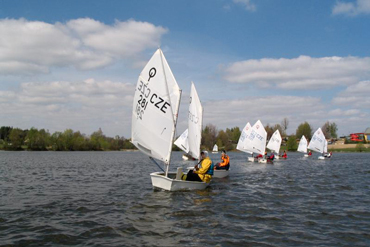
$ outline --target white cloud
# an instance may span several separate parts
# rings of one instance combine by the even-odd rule
[[[251,0],[233,0],[234,3],[243,5],[246,9],[247,10],[252,12],[256,11],[256,5],[251,2]]]
[[[241,99],[203,102],[204,114],[203,126],[209,124],[213,124],[219,129],[223,129],[235,127],[243,128],[248,121],[252,124],[260,118],[263,124],[272,126],[280,123],[286,116],[290,122],[287,131],[288,134],[295,134],[297,128],[301,123],[308,122],[314,130],[323,126],[326,121],[335,122],[338,126],[338,135],[348,134],[352,132],[360,132],[364,127],[363,120],[369,117],[369,113],[356,109],[350,109],[346,110],[337,108],[333,110],[331,105],[324,102],[319,97],[278,96],[270,97],[253,97]],[[187,127],[180,125],[179,133]]]
[[[224,78],[228,81],[234,83],[251,83],[256,84],[261,87],[264,85],[275,85],[279,88],[286,89],[325,89],[340,85],[350,85],[355,83],[362,79],[370,77],[370,58],[346,57],[332,57],[314,58],[307,56],[299,56],[298,58],[288,59],[283,58],[277,59],[272,59],[266,58],[258,60],[250,60],[233,63],[224,70]]]
[[[356,109],[345,110],[337,108],[338,109],[330,110],[328,113],[329,115],[334,117],[347,116],[356,116],[360,114],[361,112],[360,110]]]
[[[89,134],[101,127],[106,134],[111,136],[127,134],[131,124],[131,117],[132,103],[135,86],[132,84],[108,81],[96,81],[91,78],[82,82],[61,82],[39,83],[22,83],[20,87],[19,91],[0,91],[0,105],[3,124],[26,129],[32,127],[49,129],[52,131],[62,131],[69,128]]]
[[[354,107],[368,110],[370,107],[370,81],[361,81],[354,85],[349,87],[338,95],[339,96],[334,97],[332,101],[333,103],[338,105]]]
[[[143,51],[148,48],[154,48],[159,45],[162,35],[166,33],[168,29],[145,22],[139,22],[132,20],[124,21],[126,22],[117,21],[112,25],[108,25],[92,19],[86,18],[68,21],[66,24],[60,23],[51,24],[38,21],[30,21],[23,19],[0,19],[0,74],[25,74],[48,73],[51,67],[60,67],[71,66],[82,70],[99,68],[111,64],[116,60],[130,58]]]
[[[332,13],[333,15],[337,15],[342,14],[350,16],[356,16],[362,14],[370,14],[370,0],[358,0],[354,3],[355,2],[344,2],[338,1],[334,7],[333,8]]]
[[[304,121],[322,121],[322,115],[315,113],[324,112],[325,108],[319,98],[313,97],[281,96],[272,96],[270,97],[253,97],[235,100],[211,101],[204,103],[204,125],[211,123],[222,129],[238,126],[242,128],[248,121],[252,124],[259,119],[261,120],[264,125],[269,124],[271,125],[280,124],[283,118],[287,117],[290,122],[289,133],[294,132],[297,126]]]

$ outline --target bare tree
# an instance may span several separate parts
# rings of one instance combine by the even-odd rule
[[[282,120],[281,125],[282,127],[285,133],[286,133],[287,128],[288,130],[289,121],[287,117],[286,117]]]

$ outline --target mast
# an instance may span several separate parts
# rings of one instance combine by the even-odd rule
[[[172,107],[170,109],[172,114],[173,120],[173,126],[174,126],[173,130],[171,134],[171,144],[169,148],[169,151],[170,155],[167,163],[165,162],[166,167],[165,172],[165,176],[168,177],[168,174],[169,168],[172,152],[172,144],[174,141],[175,134],[176,130],[177,118],[180,105],[182,91],[180,88],[180,93],[179,98],[177,103],[176,116],[176,121],[174,118],[175,115],[173,114]],[[163,53],[161,49],[159,47],[161,58],[161,62],[165,80],[166,82],[166,88],[167,94],[170,98],[170,94],[168,88],[167,78],[165,68],[163,62]]]

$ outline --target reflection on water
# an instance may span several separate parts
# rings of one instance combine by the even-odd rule
[[[179,192],[153,191],[149,173],[158,169],[147,157],[138,152],[0,152],[0,246],[59,246],[63,245],[82,246],[349,246],[370,246],[370,177],[369,154],[335,154],[331,160],[304,159],[299,153],[288,153],[288,160],[275,161],[274,165],[245,162],[247,155],[238,152],[230,153],[232,167],[228,178],[214,179],[210,187],[202,191]],[[173,171],[178,166],[185,168],[194,164],[190,161],[182,161],[180,151],[173,154]],[[218,154],[210,154],[213,161],[220,159]]]

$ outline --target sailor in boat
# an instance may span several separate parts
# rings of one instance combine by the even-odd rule
[[[332,154],[332,152],[328,153],[323,156],[326,158],[331,158]]]
[[[312,156],[312,152],[310,151],[309,150],[308,156]]]
[[[270,152],[272,153],[267,157],[267,162],[272,163],[275,157],[274,152]]]
[[[213,174],[214,166],[212,161],[209,157],[207,151],[202,151],[201,154],[201,159],[199,163],[191,170],[185,175],[185,173],[182,177],[182,180],[191,181],[196,181],[209,183],[211,179]]]
[[[217,163],[214,168],[216,170],[229,170],[230,166],[230,159],[228,155],[227,155],[225,150],[222,150],[221,154],[221,158],[222,162],[221,163]]]
[[[260,154],[255,157],[255,161],[259,159],[262,159],[264,157],[262,156],[264,155]]]
[[[281,157],[285,159],[287,159],[287,154],[285,150],[284,151],[284,152],[282,156]]]

